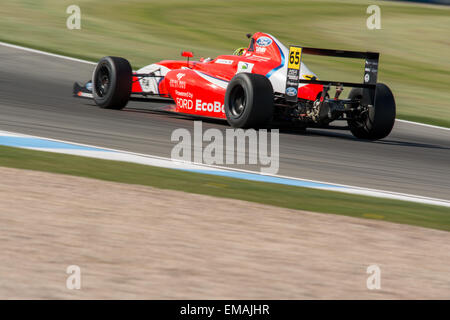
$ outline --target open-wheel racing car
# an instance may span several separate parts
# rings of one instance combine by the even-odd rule
[[[100,60],[93,73],[92,80],[83,85],[74,83],[74,95],[93,99],[98,106],[109,109],[123,109],[130,100],[149,100],[159,97],[170,100],[170,111],[190,115],[227,120],[232,127],[241,128],[265,128],[277,123],[286,123],[303,128],[310,126],[318,126],[325,127],[334,120],[346,120],[351,133],[358,138],[373,140],[384,138],[391,132],[395,119],[395,101],[391,91],[385,84],[377,83],[379,54],[374,52],[362,52],[311,48],[296,46],[286,47],[274,37],[268,34],[259,32],[252,35],[248,34],[250,41],[248,48],[240,48],[232,55],[221,55],[214,59],[200,59],[200,61],[190,61],[194,54],[183,51],[182,55],[187,61],[166,60],[151,64],[133,72],[129,62],[125,59],[117,57],[105,57]],[[365,59],[363,83],[356,83],[320,80],[301,60],[304,54]],[[353,87],[346,99],[339,99],[344,87]],[[330,87],[335,87],[335,94],[331,98],[329,94]]]

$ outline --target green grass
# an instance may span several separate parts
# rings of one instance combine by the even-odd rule
[[[165,189],[243,200],[287,208],[343,215],[371,219],[376,219],[405,224],[450,231],[450,210],[444,207],[425,205],[401,201],[354,195],[342,193],[258,182],[193,173],[123,162],[103,160],[0,146],[0,166],[34,170],[79,176],[117,182],[150,186]]]
[[[450,28],[450,7],[376,1],[381,8],[381,30],[367,30],[366,25],[366,7],[374,1],[288,0],[252,0],[248,1],[180,0],[151,1],[137,0],[122,1],[66,0],[13,0],[4,2],[0,7],[0,40],[95,61],[106,55],[125,56],[136,67],[166,58],[177,58],[182,49],[194,50],[197,57],[231,53],[235,47],[246,46],[247,41],[244,35],[248,32],[263,31],[273,34],[286,44],[298,44],[308,46],[355,50],[369,50],[381,52],[379,81],[389,84],[396,96],[399,118],[450,127],[450,39],[448,35]],[[362,65],[352,59],[337,63],[332,60],[318,57],[306,57],[306,61],[321,79],[362,81]],[[66,26],[66,8],[76,2],[82,9],[82,30],[68,30]]]

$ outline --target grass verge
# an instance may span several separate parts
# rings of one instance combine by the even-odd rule
[[[288,186],[207,175],[117,161],[102,160],[83,157],[0,146],[0,166],[41,171],[92,178],[109,181],[150,186],[164,189],[236,199],[287,208],[342,215],[362,218],[382,220],[392,222],[450,231],[450,213],[448,208],[401,201],[361,196],[335,192]]]

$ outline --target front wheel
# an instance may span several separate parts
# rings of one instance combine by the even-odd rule
[[[381,139],[389,135],[394,125],[396,113],[396,106],[394,97],[389,87],[381,83],[377,83],[376,88],[373,106],[368,106],[368,110],[356,118],[348,121],[349,129],[355,137],[368,140],[376,140]],[[365,91],[359,88],[355,88],[351,90],[348,98],[353,100],[358,99],[361,101],[367,101],[364,96]]]
[[[131,94],[132,86],[132,69],[130,63],[125,59],[117,57],[104,57],[99,61],[93,74],[92,83],[92,92],[95,103],[102,108],[111,109],[123,109],[127,104]]]
[[[225,110],[227,121],[232,127],[239,128],[264,128],[269,124],[273,116],[274,100],[273,89],[271,83],[268,78],[259,74],[243,73],[239,73],[232,78],[228,85],[225,97]]]

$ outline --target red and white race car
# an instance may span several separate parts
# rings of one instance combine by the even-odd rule
[[[134,72],[126,59],[115,57],[105,57],[101,59],[94,70],[92,80],[83,85],[75,83],[73,92],[77,96],[92,98],[99,107],[111,109],[123,109],[130,100],[147,100],[157,97],[166,98],[172,102],[170,111],[190,115],[228,120],[231,126],[239,128],[262,128],[285,122],[303,128],[310,126],[318,126],[325,127],[334,120],[346,120],[352,133],[358,138],[375,140],[386,137],[392,129],[395,119],[395,101],[391,91],[386,85],[377,82],[379,53],[308,48],[299,46],[286,47],[274,37],[265,33],[258,32],[252,35],[248,34],[250,41],[248,48],[240,48],[232,55],[221,55],[214,59],[200,59],[200,61],[189,61],[194,55],[190,52],[182,52],[187,61],[166,60],[151,64]],[[302,56],[306,54],[365,59],[363,83],[355,83],[319,80],[315,74],[302,62]],[[347,99],[339,99],[344,87],[353,87]],[[331,86],[336,88],[334,96],[330,97],[329,92]]]

